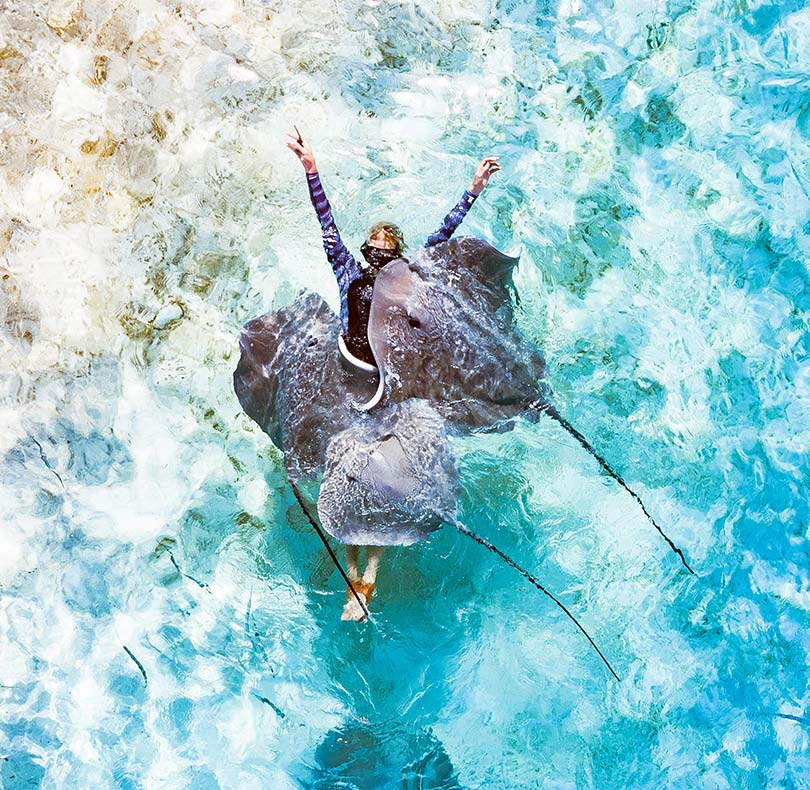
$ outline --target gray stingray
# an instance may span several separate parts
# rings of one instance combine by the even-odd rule
[[[377,372],[361,373],[337,353],[340,321],[319,296],[305,293],[288,306],[245,324],[240,337],[241,358],[234,375],[234,388],[244,409],[283,451],[296,497],[307,510],[297,486],[304,484],[317,491],[317,508],[324,528],[339,541],[357,545],[409,545],[426,537],[443,523],[449,523],[506,561],[559,605],[598,650],[590,637],[569,611],[531,575],[486,540],[471,532],[456,520],[457,471],[446,432],[486,429],[520,415],[534,418],[547,413],[575,437],[613,478],[634,496],[657,529],[686,561],[645,509],[643,503],[575,428],[556,411],[543,378],[546,368],[543,356],[516,328],[510,300],[511,276],[518,259],[504,255],[480,239],[465,237],[418,251],[411,260],[398,259],[385,266],[375,280],[368,331]]]
[[[425,539],[431,532],[455,518],[458,483],[456,463],[446,438],[444,422],[438,412],[425,400],[413,399],[382,409],[374,419],[361,420],[335,436],[329,445],[318,501],[318,513],[326,530],[342,542],[354,545],[409,545]]]
[[[382,377],[370,406],[380,402],[400,402],[416,396],[429,400],[448,421],[459,427],[480,428],[526,412],[544,402],[546,389],[541,382],[547,369],[541,352],[515,328],[509,295],[512,272],[519,259],[506,256],[481,240],[467,237],[422,250],[410,261],[399,259],[385,266],[376,279],[369,321],[369,342]]]
[[[478,429],[519,414],[532,418],[544,413],[556,421],[596,459],[603,470],[627,490],[688,571],[693,573],[682,552],[664,532],[638,496],[574,426],[559,413],[552,402],[550,389],[542,380],[547,368],[541,352],[515,328],[509,295],[512,273],[518,259],[504,255],[480,239],[465,237],[421,251],[410,261],[399,259],[388,264],[376,278],[369,320],[369,341],[380,375],[377,391],[365,408],[388,402],[401,402],[413,397],[427,398],[452,425]]]

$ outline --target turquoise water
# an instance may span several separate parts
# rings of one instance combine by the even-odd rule
[[[4,788],[798,788],[810,785],[808,498],[810,431],[810,287],[810,10],[801,2],[621,2],[261,3],[57,2],[41,8],[11,0],[0,17],[2,116],[2,431],[0,435],[0,785]],[[558,407],[635,487],[698,572],[689,577],[630,498],[555,423],[518,424],[513,432],[460,438],[463,519],[529,567],[581,619],[623,679],[617,683],[564,615],[515,573],[448,528],[423,545],[386,554],[369,624],[340,623],[343,587],[287,488],[278,452],[241,411],[230,386],[240,324],[309,287],[338,303],[299,164],[283,143],[292,122],[310,139],[343,236],[356,251],[370,222],[392,216],[416,246],[460,196],[481,157],[497,153],[503,164],[461,228],[522,256],[517,276],[521,328],[545,351]]]

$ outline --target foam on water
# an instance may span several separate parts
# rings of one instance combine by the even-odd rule
[[[266,3],[60,0],[42,6],[9,0],[0,16],[0,196],[0,353],[2,357],[0,507],[0,784],[3,788],[588,787],[802,787],[810,767],[808,511],[810,368],[808,257],[810,253],[810,13],[803,2],[617,2]],[[529,567],[582,620],[624,679],[616,684],[563,614],[508,569],[447,528],[422,547],[388,552],[371,623],[350,627],[338,619],[345,592],[287,488],[279,454],[240,410],[231,388],[239,325],[307,287],[338,303],[299,165],[283,142],[294,121],[311,142],[343,236],[355,251],[371,221],[393,217],[415,247],[459,197],[482,155],[499,154],[502,165],[461,230],[520,253],[521,328],[546,352],[558,407],[635,487],[699,573],[690,579],[637,507],[554,422],[517,423],[514,431],[453,440],[461,458],[464,521]]]

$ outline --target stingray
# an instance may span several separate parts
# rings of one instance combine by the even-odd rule
[[[425,539],[443,524],[450,524],[513,567],[562,609],[589,641],[614,676],[618,676],[581,624],[536,578],[490,542],[467,528],[457,519],[458,472],[447,434],[509,428],[514,417],[537,419],[546,414],[566,429],[635,500],[691,573],[682,552],[666,536],[637,495],[553,405],[543,354],[517,328],[511,306],[512,273],[518,261],[477,238],[464,237],[418,251],[410,260],[398,259],[385,266],[376,278],[367,332],[377,370],[359,371],[337,352],[341,322],[320,296],[304,292],[291,304],[246,323],[240,336],[241,355],[233,383],[242,406],[283,452],[294,493],[362,608],[367,612],[305,500],[315,500],[323,529],[340,542],[353,545],[409,545]]]
[[[694,573],[684,555],[654,519],[640,498],[585,438],[553,405],[550,388],[542,381],[546,368],[543,356],[516,328],[509,298],[512,272],[519,259],[504,255],[480,239],[465,237],[422,251],[413,261],[397,260],[385,267],[377,277],[369,320],[369,340],[380,374],[377,392],[365,409],[385,401],[401,402],[411,397],[427,397],[447,420],[457,425],[481,428],[510,416],[521,414],[533,418],[542,413],[552,418],[598,461],[600,467],[632,496],[648,519],[690,573]]]

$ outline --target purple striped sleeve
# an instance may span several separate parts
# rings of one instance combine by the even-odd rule
[[[311,199],[322,229],[323,244],[327,257],[338,283],[340,295],[340,317],[344,332],[348,332],[348,305],[347,296],[350,283],[362,275],[361,270],[356,261],[343,242],[333,219],[331,208],[320,181],[319,174],[315,172],[306,174]]]
[[[441,227],[434,233],[429,236],[424,246],[427,247],[434,246],[448,240],[465,217],[469,209],[478,196],[466,189],[461,199],[456,205],[445,217]]]

